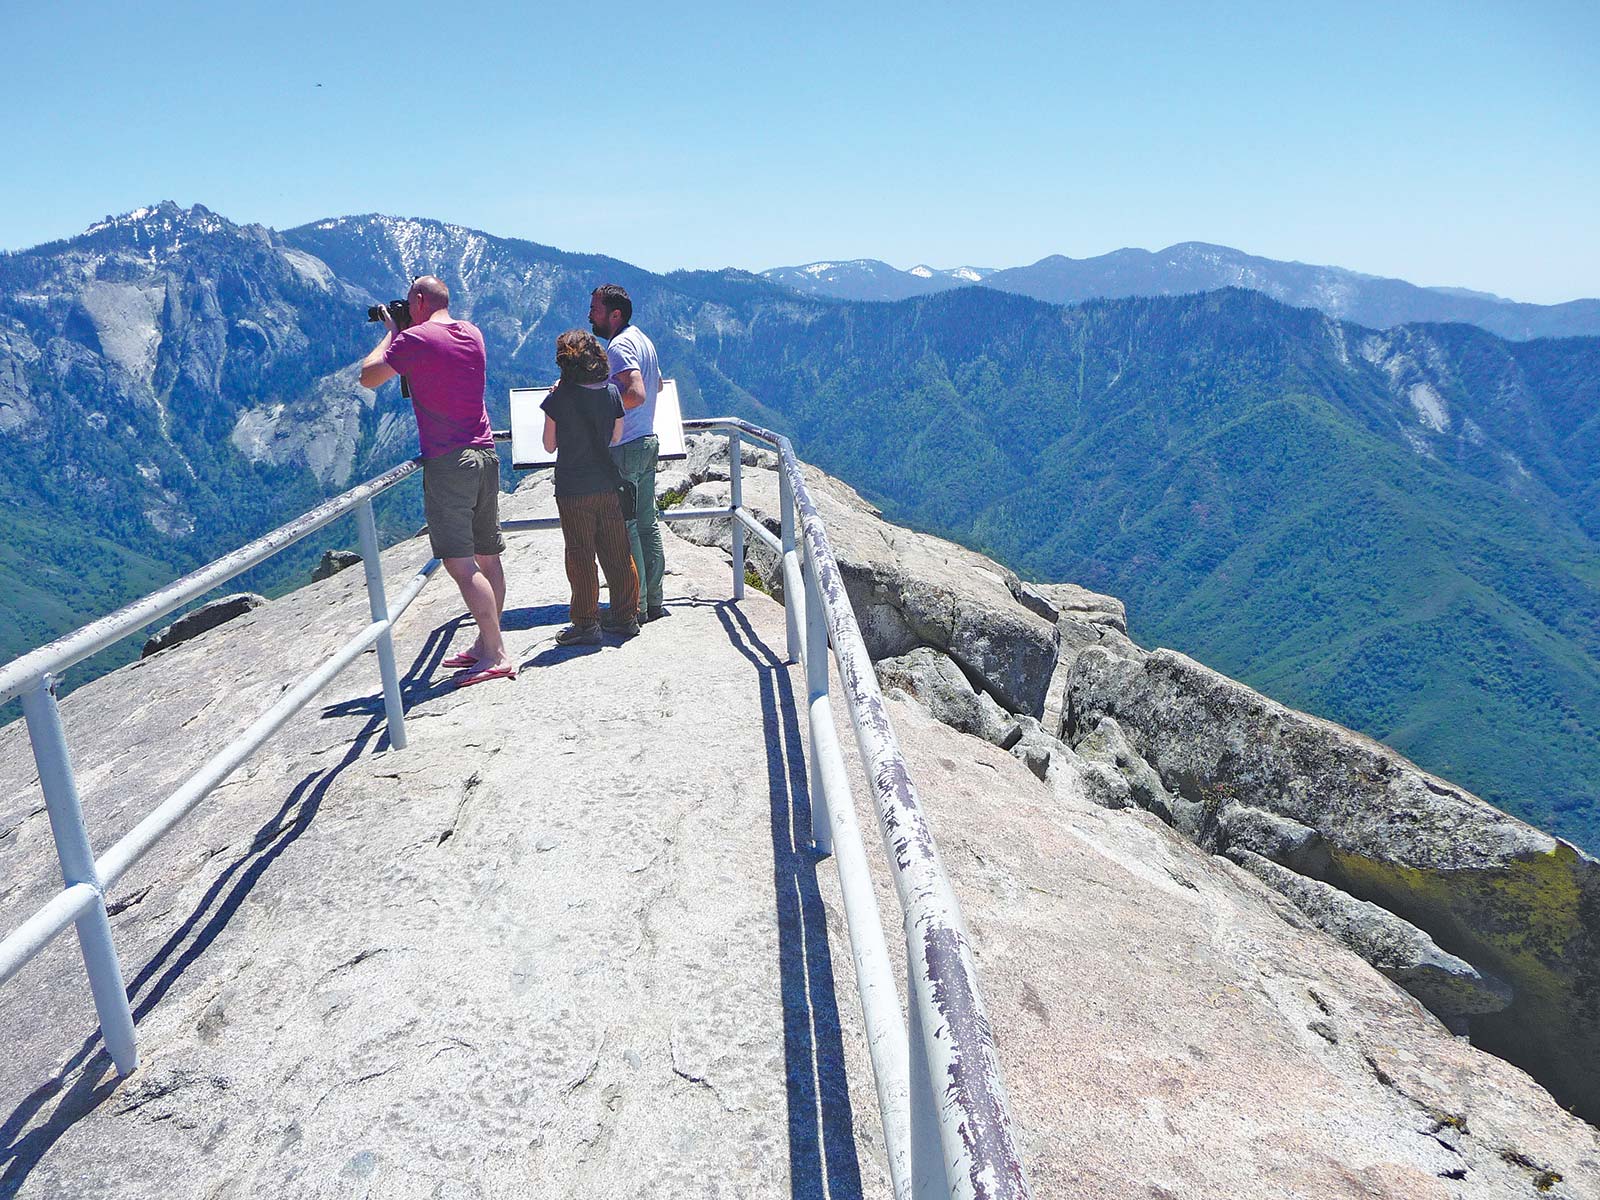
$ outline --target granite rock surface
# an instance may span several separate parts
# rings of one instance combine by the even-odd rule
[[[1236,802],[1278,815],[1318,834],[1328,855],[1319,877],[1360,900],[1372,901],[1426,932],[1440,947],[1512,986],[1516,997],[1506,1009],[1473,1020],[1473,1039],[1535,1071],[1566,1102],[1591,1117],[1600,1117],[1600,862],[1412,764],[1384,745],[1327,721],[1296,712],[1172,650],[1129,653],[1104,645],[1085,649],[1073,665],[1065,703],[1068,740],[1075,744],[1112,717],[1171,794],[1199,808],[1199,840],[1206,841],[1224,809]]]
[[[942,539],[901,529],[883,521],[878,511],[841,482],[808,467],[807,481],[823,518],[870,655],[876,660],[904,655],[919,646],[930,646],[954,660],[974,683],[1010,712],[1042,716],[1056,663],[1059,635],[1054,624],[1017,599],[1025,585],[1016,575],[983,556]],[[775,533],[779,525],[779,489],[771,453],[745,447],[741,485],[745,505]],[[691,438],[690,475],[697,485],[684,502],[687,508],[727,504],[730,486],[716,475],[726,475],[727,451],[724,441],[718,458],[714,439]],[[775,555],[752,539],[748,561],[771,593],[781,596],[781,568]],[[725,522],[684,523],[683,537],[726,548],[730,543]]]
[[[139,1021],[143,1065],[119,1082],[104,1061],[72,939],[61,939],[0,992],[0,1197],[157,1197],[886,1197],[891,1195],[834,865],[808,852],[803,671],[783,663],[783,610],[753,589],[732,606],[724,557],[668,534],[667,619],[625,644],[556,649],[567,593],[555,535],[516,536],[507,555],[509,638],[521,675],[457,692],[439,662],[472,638],[447,580],[433,582],[398,628],[410,746],[386,745],[372,656],[365,656],[111,890],[112,923]],[[966,919],[1034,1194],[1050,1200],[1097,1196],[1430,1200],[1600,1195],[1600,1138],[1521,1071],[1450,1034],[1409,995],[1309,923],[1286,899],[1138,808],[1104,809],[1082,787],[1096,765],[1053,749],[1044,781],[1008,752],[891,699],[888,708]],[[63,706],[96,849],[105,847],[367,618],[362,573],[344,572],[71,694]],[[0,915],[11,925],[55,887],[49,837],[21,726],[0,728]],[[891,952],[899,954],[899,913],[842,703],[835,706]],[[384,554],[392,589],[426,556],[414,540]],[[535,485],[507,501],[508,516],[548,513],[549,494]]]

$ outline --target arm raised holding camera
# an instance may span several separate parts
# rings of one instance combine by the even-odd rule
[[[484,400],[486,357],[481,330],[449,314],[449,288],[434,275],[414,278],[406,300],[369,309],[368,320],[384,322],[384,337],[361,364],[360,383],[373,389],[398,375],[414,387],[411,403],[416,420],[422,470],[423,502],[431,551],[458,586],[478,631],[470,647],[447,661],[464,670],[454,680],[457,687],[516,676],[518,667],[506,648],[500,625],[506,583],[500,558],[505,548],[498,515],[499,462]]]
[[[375,389],[398,374],[384,359],[399,330],[393,316],[387,306],[380,306],[375,310],[381,313],[381,318],[385,326],[384,336],[377,345],[361,363],[360,382],[362,386]]]

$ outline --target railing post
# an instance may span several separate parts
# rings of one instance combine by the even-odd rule
[[[370,611],[373,621],[391,621],[385,593],[374,514],[371,499],[360,502],[355,513],[359,539],[366,577]],[[392,749],[405,749],[407,742],[391,630],[386,628],[380,635],[376,644],[384,697],[389,743]]]
[[[730,516],[733,581],[733,597],[735,601],[743,599],[745,586],[745,532],[742,522],[735,516]],[[741,437],[736,431],[728,434],[730,463],[730,503],[735,512],[742,507],[742,487],[741,472],[742,460]]]
[[[805,659],[808,699],[808,713],[814,731],[817,720],[831,720],[831,709],[827,702],[829,683],[829,651],[827,629],[827,615],[815,566],[808,556],[803,569],[806,592],[806,642]],[[833,843],[824,773],[818,753],[818,740],[814,733],[809,742],[809,768],[812,841],[817,852],[832,853]]]
[[[780,528],[782,561],[780,565],[780,576],[786,583],[790,576],[787,569],[792,561],[797,567],[793,489],[780,453],[778,472],[780,496]],[[797,615],[800,597],[789,599],[786,594],[785,612],[787,643],[787,659],[791,664],[800,660],[800,637]]]
[[[81,809],[81,804],[54,692],[54,677],[42,674],[37,685],[22,694],[21,701],[65,885],[88,884],[97,892],[97,900],[75,923],[104,1042],[120,1076],[130,1074],[138,1065],[136,1036],[125,985],[113,941],[101,885]]]
[[[920,959],[908,931],[907,946],[908,985],[907,991],[909,1068],[910,1150],[913,1200],[951,1200],[940,1127],[939,1098],[933,1088],[925,1042],[924,1010],[927,994],[918,981]]]

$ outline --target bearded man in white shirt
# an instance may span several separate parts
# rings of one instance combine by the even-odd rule
[[[652,621],[667,615],[663,603],[664,554],[655,498],[655,479],[660,442],[654,431],[655,407],[662,380],[655,348],[649,338],[632,323],[632,302],[623,286],[607,283],[593,291],[589,316],[594,335],[606,339],[611,381],[618,387],[624,410],[622,434],[610,451],[621,475],[635,484],[638,496],[636,519],[627,523],[631,547],[639,577],[640,594],[639,621]]]

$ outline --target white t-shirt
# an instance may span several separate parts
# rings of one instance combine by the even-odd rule
[[[630,324],[608,343],[607,352],[612,381],[622,390],[622,384],[618,376],[625,371],[638,370],[641,375],[646,396],[645,402],[637,408],[625,408],[623,429],[618,444],[627,443],[654,432],[656,400],[661,386],[661,379],[655,346],[637,327]]]

